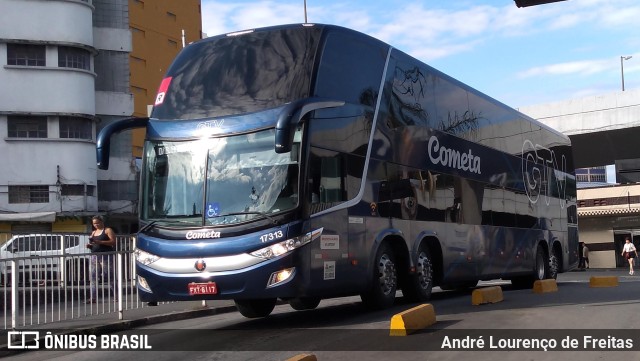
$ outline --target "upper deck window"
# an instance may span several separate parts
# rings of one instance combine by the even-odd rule
[[[326,38],[317,77],[315,93],[318,96],[344,100],[350,103],[374,106],[376,101],[384,68],[388,47],[365,36],[357,36],[353,34],[345,34],[341,32],[330,32]]]
[[[183,50],[178,56],[165,77],[172,77],[162,103],[154,107],[152,117],[160,119],[198,119],[248,113],[277,107],[295,100],[308,97],[316,49],[320,38],[321,29],[314,27],[301,27],[267,31],[260,31],[232,37],[219,37],[194,43]]]

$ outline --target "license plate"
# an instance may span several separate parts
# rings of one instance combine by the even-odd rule
[[[189,283],[188,286],[189,294],[192,295],[218,294],[217,293],[218,290],[215,282],[209,282],[205,283]]]

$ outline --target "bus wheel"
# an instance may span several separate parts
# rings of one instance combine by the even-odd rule
[[[552,248],[551,254],[549,258],[548,268],[547,279],[557,279],[560,267],[560,258],[557,252],[557,250],[553,249]]]
[[[549,260],[547,260],[546,254],[544,250],[541,246],[538,246],[537,249],[535,263],[535,269],[534,280],[541,280],[545,279],[547,274],[549,273],[548,268]]]
[[[374,309],[382,309],[393,305],[397,288],[398,278],[395,262],[395,257],[390,247],[384,242],[378,250],[375,259],[373,279],[372,285],[369,291],[361,295],[361,299],[366,307]]]
[[[309,310],[314,309],[318,306],[320,302],[320,298],[310,297],[300,297],[298,298],[294,298],[289,300],[290,306],[295,310]]]
[[[241,300],[234,300],[235,303],[238,310],[244,317],[251,318],[256,318],[265,317],[269,315],[273,310],[276,304],[277,299],[273,298],[274,299],[263,299]]]
[[[430,253],[428,248],[423,243],[420,248],[416,264],[416,273],[410,276],[410,280],[402,290],[405,298],[406,299],[411,302],[421,302],[429,300],[431,296],[433,284],[433,273]]]

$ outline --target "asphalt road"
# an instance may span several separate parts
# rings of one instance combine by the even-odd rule
[[[435,308],[437,323],[422,331],[405,337],[388,337],[391,316],[417,305],[404,302],[400,296],[393,308],[374,312],[364,310],[358,297],[324,300],[315,311],[294,311],[287,305],[277,306],[270,318],[249,320],[236,313],[223,314],[166,323],[128,331],[123,334],[145,335],[152,350],[145,351],[34,351],[12,356],[14,360],[116,360],[159,361],[179,359],[234,360],[284,360],[303,353],[312,354],[319,360],[401,360],[409,359],[448,360],[553,360],[575,358],[582,360],[638,360],[640,353],[640,307],[640,276],[630,276],[621,271],[601,275],[617,275],[621,281],[616,288],[590,288],[587,273],[573,272],[561,275],[558,280],[558,292],[535,294],[530,290],[516,290],[506,282],[488,283],[484,285],[501,284],[505,301],[477,306],[471,305],[471,292],[435,292],[430,302]],[[576,351],[571,347],[586,348],[590,351]],[[476,345],[470,349],[464,348],[472,341]],[[478,340],[484,340],[484,347],[478,347]],[[518,351],[513,342],[520,342]],[[534,343],[535,348],[522,342]],[[459,347],[447,348],[456,343]],[[620,351],[630,347],[632,351]]]

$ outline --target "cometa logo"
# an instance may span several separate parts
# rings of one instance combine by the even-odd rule
[[[195,239],[205,239],[220,238],[220,232],[216,231],[202,231],[198,232],[194,231],[190,231],[186,233],[186,239],[190,240]]]
[[[194,266],[197,271],[202,272],[206,269],[206,264],[204,260],[197,260]]]
[[[447,167],[460,170],[467,171],[472,173],[481,174],[481,160],[479,156],[474,156],[470,148],[468,152],[462,153],[455,149],[450,149],[440,145],[437,137],[434,135],[430,137],[428,144],[428,152],[429,158],[433,164],[440,164]]]

